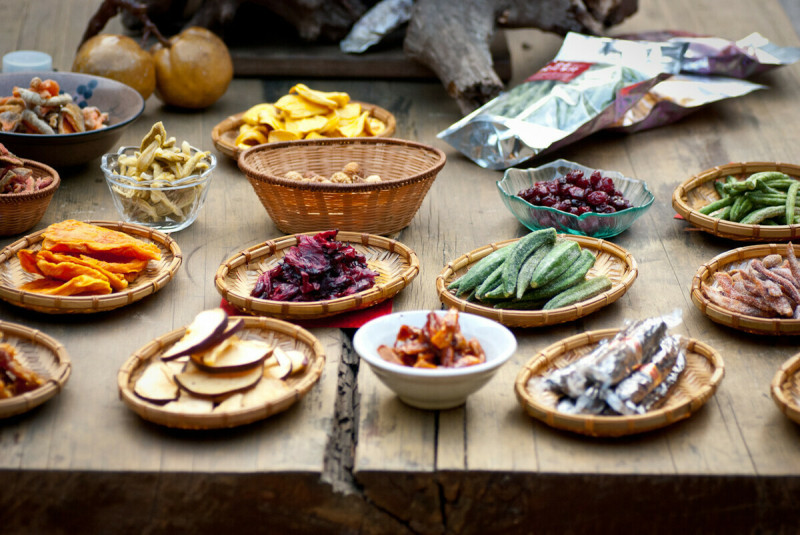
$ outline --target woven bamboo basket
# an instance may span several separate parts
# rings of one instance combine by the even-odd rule
[[[703,284],[712,284],[714,273],[741,267],[749,260],[755,258],[762,258],[771,254],[779,254],[785,258],[788,244],[760,244],[735,249],[714,257],[711,261],[702,265],[693,278],[690,291],[692,301],[702,313],[714,322],[750,333],[773,335],[800,335],[800,320],[788,318],[765,318],[746,315],[728,310],[710,301],[703,293],[701,288]]]
[[[554,428],[596,437],[616,437],[640,433],[660,428],[689,417],[708,401],[715,392],[724,374],[724,364],[718,352],[703,342],[693,339],[687,341],[686,355],[687,361],[686,368],[667,399],[660,407],[641,415],[625,416],[579,415],[562,413],[556,410],[557,395],[539,386],[537,381],[555,369],[564,367],[589,352],[600,340],[613,337],[620,329],[605,329],[572,336],[550,346],[536,354],[521,370],[515,381],[515,392],[520,403],[528,414]]]
[[[612,288],[588,300],[566,307],[547,311],[537,310],[518,310],[496,309],[481,303],[467,300],[457,296],[446,288],[450,283],[464,275],[474,263],[494,251],[517,241],[517,239],[507,240],[490,244],[472,251],[448,263],[436,279],[436,289],[441,302],[462,311],[479,315],[493,319],[509,327],[538,327],[568,322],[590,314],[616,301],[626,293],[638,276],[638,266],[632,255],[623,248],[611,242],[597,238],[565,234],[558,237],[578,242],[580,246],[593,252],[597,258],[595,264],[587,274],[587,279],[605,274],[612,282]]]
[[[30,160],[22,159],[25,167],[32,170],[34,177],[53,177],[53,182],[49,185],[42,189],[31,193],[5,194],[0,194],[0,236],[10,236],[22,233],[34,227],[43,217],[50,203],[55,192],[60,185],[60,178],[58,173],[52,168],[44,164]]]
[[[713,185],[715,180],[731,175],[737,178],[743,178],[757,172],[770,171],[779,171],[800,180],[800,166],[792,164],[769,162],[745,162],[741,163],[732,163],[715,167],[692,177],[678,186],[673,193],[672,206],[686,221],[706,232],[724,238],[742,241],[778,241],[796,239],[800,234],[800,225],[761,225],[745,224],[722,220],[702,214],[697,211],[704,206],[720,198]]]
[[[222,297],[238,310],[250,314],[263,315],[286,319],[313,319],[331,316],[339,313],[366,308],[379,303],[394,296],[409,284],[419,274],[420,264],[415,252],[398,241],[379,236],[339,231],[335,240],[349,244],[366,257],[368,266],[379,273],[372,288],[347,296],[324,301],[300,302],[284,302],[253,298],[250,294],[259,275],[275,266],[283,258],[287,249],[299,243],[296,235],[290,235],[245,249],[225,261],[218,269],[215,276],[215,284]]]
[[[242,119],[245,113],[244,111],[228,117],[216,125],[212,130],[212,141],[216,149],[230,158],[237,159],[243,150],[235,145],[235,140],[239,133],[239,129],[244,122]],[[386,129],[377,137],[390,137],[396,132],[396,119],[394,115],[388,111],[376,105],[362,102],[352,101],[360,104],[363,111],[369,111],[371,116],[379,119],[386,125]]]
[[[40,331],[16,324],[0,320],[0,342],[8,343],[17,350],[16,357],[22,365],[36,373],[46,381],[43,385],[29,392],[7,399],[0,400],[0,418],[5,418],[26,412],[40,405],[53,397],[63,389],[71,373],[71,361],[67,352],[63,345],[54,339]]]
[[[130,304],[158,291],[166,285],[174,276],[182,262],[182,253],[176,241],[166,234],[140,225],[113,221],[86,221],[88,223],[126,233],[144,241],[154,243],[159,247],[162,257],[160,261],[151,260],[146,269],[124,290],[105,295],[75,296],[55,296],[19,290],[19,287],[38,276],[23,270],[16,254],[23,249],[40,250],[45,229],[38,231],[12,243],[0,251],[0,298],[14,305],[40,312],[54,314],[92,313],[110,310]]]
[[[446,160],[444,153],[435,147],[409,141],[387,138],[339,138],[295,141],[260,145],[241,153],[238,165],[248,178],[259,199],[278,228],[285,233],[305,232],[320,229],[334,229],[384,235],[398,232],[410,223]],[[327,176],[341,170],[348,162],[357,162],[369,175],[376,174],[382,178],[381,182],[352,184],[303,182],[282,177],[289,171],[310,172]]]
[[[325,365],[324,348],[317,338],[303,328],[277,319],[267,318],[244,317],[245,327],[238,334],[241,338],[262,340],[287,350],[294,349],[301,351],[308,357],[309,363],[302,373],[291,376],[283,381],[286,388],[275,389],[274,395],[254,405],[233,409],[226,407],[218,408],[218,403],[214,404],[214,410],[199,413],[183,412],[178,406],[162,405],[145,400],[134,394],[134,386],[147,364],[156,359],[185,333],[185,327],[174,330],[157,338],[135,352],[123,365],[118,373],[118,389],[121,400],[140,417],[151,422],[169,427],[188,429],[209,429],[228,428],[251,423],[286,410],[307,394],[320,378]]]
[[[785,362],[778,371],[772,380],[770,388],[771,397],[778,407],[788,418],[800,425],[800,354],[797,354]]]

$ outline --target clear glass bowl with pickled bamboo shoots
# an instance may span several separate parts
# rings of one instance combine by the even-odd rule
[[[117,152],[103,155],[101,167],[116,208],[126,222],[140,224],[164,232],[175,232],[186,228],[195,221],[204,204],[217,159],[208,151],[202,151],[184,142],[178,147],[173,138],[169,138],[158,122],[139,147],[129,146],[120,148]]]

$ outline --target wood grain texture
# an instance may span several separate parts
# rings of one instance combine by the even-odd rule
[[[651,533],[702,532],[794,533],[800,530],[795,501],[800,489],[800,427],[782,414],[769,397],[770,382],[782,363],[798,351],[796,338],[749,335],[710,321],[692,304],[689,293],[692,277],[707,260],[741,244],[693,230],[675,216],[670,197],[679,183],[707,168],[734,161],[776,161],[798,163],[795,129],[800,120],[800,63],[756,77],[770,89],[708,107],[674,124],[632,135],[598,134],[550,155],[646,180],[656,199],[650,211],[612,242],[632,253],[640,269],[637,281],[621,299],[590,316],[547,328],[517,329],[518,351],[488,384],[461,408],[436,413],[406,407],[359,362],[348,347],[349,332],[315,328],[328,357],[320,383],[287,412],[239,429],[206,433],[166,430],[143,421],[117,398],[116,375],[124,360],[150,340],[191,321],[197,312],[221,303],[212,279],[219,264],[240,250],[281,236],[234,162],[220,157],[206,205],[194,225],[174,235],[185,258],[175,278],[157,293],[125,307],[89,317],[43,315],[0,302],[0,319],[43,331],[63,344],[74,364],[67,388],[47,403],[0,425],[0,515],[7,533],[142,532],[246,527],[250,521],[279,533],[531,533],[598,533],[644,525]],[[727,373],[715,395],[692,417],[661,430],[621,439],[594,439],[554,430],[526,415],[514,397],[513,384],[519,370],[538,351],[570,335],[622,326],[625,320],[669,313],[677,308],[684,312],[679,334],[705,342],[721,353]],[[481,169],[435,136],[461,116],[458,108],[437,81],[287,78],[235,79],[223,99],[200,113],[179,112],[151,97],[141,118],[125,134],[122,144],[137,144],[154,122],[161,120],[170,134],[212,151],[212,126],[252,104],[275,101],[298,81],[324,91],[345,91],[358,100],[375,103],[396,115],[397,137],[435,145],[449,158],[410,225],[392,237],[413,248],[420,260],[420,275],[393,300],[395,310],[439,309],[434,280],[448,262],[486,244],[519,237],[527,232],[505,208],[494,184],[503,174]],[[730,0],[723,8],[718,0],[649,0],[615,32],[674,28],[738,39],[757,30],[779,45],[800,46],[796,20],[786,17],[779,0]],[[100,0],[0,0],[0,52],[29,48],[51,52],[57,69],[68,70],[83,27]],[[107,220],[117,217],[97,161],[62,173],[62,184],[35,231],[64,218]],[[506,31],[517,84],[549,61],[560,46],[559,38],[533,30]],[[0,239],[0,248],[13,242],[15,237]],[[114,20],[107,31],[120,31]]]

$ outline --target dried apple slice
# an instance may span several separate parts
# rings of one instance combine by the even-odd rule
[[[258,340],[242,340],[235,336],[228,339],[211,350],[200,354],[191,354],[192,361],[199,369],[211,373],[226,373],[246,371],[262,364],[267,357],[272,353],[273,347],[268,343]]]
[[[288,378],[292,373],[293,367],[293,363],[286,351],[276,346],[273,350],[271,356],[265,364],[265,374],[271,377],[282,380]]]
[[[204,350],[220,342],[228,326],[228,315],[221,307],[199,312],[187,329],[183,337],[161,355],[162,360],[168,360]]]
[[[263,377],[263,366],[258,366],[245,372],[235,373],[220,373],[210,374],[199,369],[190,361],[183,372],[175,375],[175,379],[181,388],[195,396],[212,399],[246,390],[252,387]]]
[[[172,372],[160,361],[153,361],[146,368],[134,385],[134,393],[144,400],[156,403],[165,403],[176,400],[179,395],[179,388],[172,378],[173,376]]]
[[[255,407],[259,407],[278,398],[290,390],[282,380],[276,379],[266,375],[255,387],[243,393],[241,402],[243,408]]]
[[[238,410],[243,408],[243,401],[244,393],[237,393],[228,397],[217,405],[213,410],[215,412],[223,412],[231,410]]]
[[[167,410],[178,413],[189,414],[204,414],[211,413],[214,407],[212,400],[198,398],[183,392],[182,392],[178,399],[164,405],[164,409]]]

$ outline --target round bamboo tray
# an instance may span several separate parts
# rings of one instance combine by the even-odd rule
[[[760,225],[744,224],[718,219],[702,214],[698,210],[704,206],[720,198],[713,185],[715,180],[731,175],[737,178],[745,177],[757,172],[768,171],[779,171],[800,180],[800,165],[772,162],[744,162],[742,163],[731,163],[712,168],[690,178],[678,186],[673,193],[672,206],[686,221],[706,232],[724,238],[742,241],[778,241],[796,239],[800,234],[800,225]]]
[[[36,373],[47,381],[36,389],[11,398],[0,400],[0,418],[5,418],[26,412],[42,404],[56,395],[62,390],[71,374],[71,362],[68,354],[64,346],[54,339],[40,331],[16,324],[0,320],[0,342],[8,343],[17,350],[17,358],[22,365]]]
[[[305,232],[320,229],[334,229],[383,235],[395,233],[409,225],[446,160],[445,153],[431,146],[404,140],[385,138],[336,138],[284,142],[259,145],[242,153],[239,159],[239,167],[246,175],[259,199],[278,228],[285,233]],[[329,183],[307,182],[284,178],[288,171],[308,172],[328,176],[342,170],[348,162],[357,162],[368,175],[377,174],[383,179],[375,183]]]
[[[666,401],[658,408],[641,415],[625,416],[581,415],[563,413],[556,410],[557,396],[553,393],[537,386],[537,380],[556,369],[564,367],[589,352],[600,340],[613,337],[620,329],[605,329],[572,336],[550,346],[536,354],[521,370],[515,382],[515,391],[519,402],[529,415],[554,428],[596,437],[617,437],[649,431],[663,427],[688,417],[699,409],[715,392],[724,374],[724,364],[718,352],[706,344],[694,339],[688,339],[686,353],[687,363],[684,371]]]
[[[259,275],[275,266],[283,257],[287,249],[299,243],[296,234],[269,241],[243,250],[226,260],[218,269],[215,276],[215,284],[224,299],[235,308],[249,314],[263,315],[287,319],[314,319],[369,307],[392,297],[408,285],[418,275],[420,267],[418,257],[411,249],[397,241],[379,236],[349,232],[339,232],[335,240],[348,243],[365,256],[369,267],[379,273],[372,288],[349,296],[322,301],[302,302],[284,302],[253,298],[250,294]]]
[[[239,129],[244,122],[242,118],[245,112],[244,111],[228,117],[216,125],[212,130],[212,141],[216,149],[230,158],[237,159],[244,150],[236,146],[235,141],[239,133]],[[396,132],[396,119],[394,115],[388,111],[376,105],[362,102],[352,101],[361,105],[363,111],[369,111],[371,116],[381,120],[386,125],[386,129],[377,137],[390,137]]]
[[[771,397],[783,414],[796,423],[800,424],[800,354],[797,354],[784,363],[774,377],[771,383],[770,389]]]
[[[769,318],[750,316],[730,311],[710,301],[703,293],[701,289],[702,284],[712,284],[714,273],[740,267],[747,261],[754,258],[762,258],[771,254],[779,254],[785,258],[788,244],[760,244],[735,249],[719,255],[700,267],[693,278],[690,291],[692,301],[702,313],[714,322],[746,332],[758,334],[777,335],[800,335],[800,320],[788,318]]]
[[[294,349],[302,351],[310,360],[303,372],[283,380],[285,388],[275,389],[272,395],[251,406],[243,406],[235,409],[215,403],[213,410],[199,413],[185,412],[180,409],[180,405],[162,405],[144,400],[134,393],[135,384],[147,364],[156,359],[185,333],[185,327],[174,330],[157,338],[135,352],[123,365],[118,373],[118,389],[121,400],[143,419],[169,427],[187,429],[209,429],[228,428],[251,423],[286,410],[307,394],[320,378],[325,364],[324,348],[317,338],[303,328],[277,319],[267,318],[244,317],[245,326],[238,334],[239,338],[263,340],[287,350]]]
[[[10,236],[22,233],[32,228],[41,220],[49,205],[55,192],[60,185],[60,176],[54,169],[44,164],[31,160],[23,159],[24,167],[32,170],[34,178],[51,176],[53,180],[51,184],[40,190],[30,193],[22,193],[0,194],[0,236]]]
[[[105,295],[79,296],[55,296],[19,290],[20,286],[38,277],[22,269],[16,254],[23,249],[39,250],[43,239],[44,229],[28,235],[4,248],[0,253],[0,298],[14,305],[44,313],[57,314],[90,313],[106,311],[130,304],[156,292],[166,285],[174,276],[182,261],[182,253],[176,241],[166,234],[140,225],[111,221],[86,221],[88,223],[126,233],[144,241],[155,243],[159,247],[162,257],[159,261],[151,260],[146,269],[124,290]]]
[[[568,322],[590,314],[618,300],[631,287],[638,275],[638,266],[632,255],[623,248],[606,240],[583,236],[563,234],[558,237],[576,241],[583,248],[589,249],[597,258],[595,264],[587,274],[587,279],[605,274],[612,282],[612,288],[588,300],[566,307],[547,311],[537,310],[518,310],[496,309],[478,302],[468,301],[457,296],[446,288],[449,284],[466,273],[473,264],[493,251],[517,241],[514,239],[493,243],[474,250],[448,263],[436,279],[436,289],[441,302],[462,311],[490,318],[510,327],[538,327]]]

